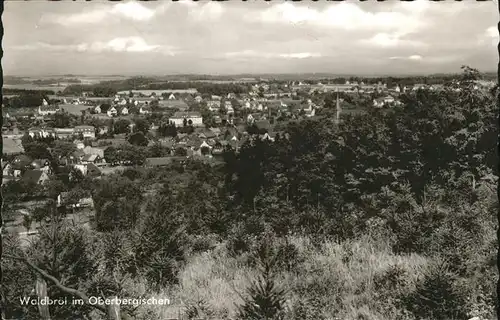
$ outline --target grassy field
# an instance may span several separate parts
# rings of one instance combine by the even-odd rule
[[[24,150],[21,144],[21,140],[20,139],[16,139],[3,137],[2,141],[3,143],[3,153],[8,154],[14,154],[24,152]]]
[[[292,237],[288,240],[298,249],[298,257],[293,271],[284,271],[278,278],[278,285],[287,291],[287,308],[293,314],[298,314],[303,309],[314,309],[318,303],[322,306],[313,317],[308,316],[302,319],[397,319],[400,315],[393,308],[391,299],[377,299],[385,292],[376,285],[380,280],[395,270],[400,270],[402,277],[401,282],[393,292],[409,292],[413,290],[419,278],[427,271],[430,261],[419,255],[394,255],[388,244],[382,241],[376,241],[367,237],[358,240],[341,243],[326,241],[318,248],[312,245],[308,238]],[[235,319],[238,307],[242,302],[241,296],[258,274],[256,269],[247,265],[245,256],[234,257],[227,251],[225,243],[218,243],[215,248],[206,252],[192,255],[179,275],[179,285],[168,291],[158,292],[155,297],[168,297],[172,303],[167,306],[141,306],[141,313],[153,312],[155,319],[165,319],[177,316],[188,308],[200,306],[214,319]],[[136,288],[145,288],[144,284],[138,284]]]
[[[33,90],[48,90],[56,92],[58,91],[62,91],[67,87],[65,86],[40,86],[32,84],[27,84],[11,85],[5,84],[4,83],[3,88],[8,89],[14,89]]]
[[[87,105],[82,105],[64,104],[60,104],[59,106],[62,110],[66,111],[71,114],[78,116],[81,116],[82,112],[82,111],[86,110],[91,107]]]

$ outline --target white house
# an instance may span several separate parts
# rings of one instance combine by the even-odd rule
[[[38,108],[38,114],[42,116],[48,115],[52,115],[56,113],[59,109],[58,107],[54,106],[48,106],[50,105],[46,104],[46,101],[44,99],[44,104]]]
[[[122,114],[120,115],[128,115],[129,113],[129,111],[127,107],[126,106],[122,108],[120,113]]]
[[[176,98],[174,94],[173,93],[169,95],[168,99],[171,100],[176,100]]]
[[[204,99],[200,96],[196,96],[194,99],[197,103],[201,103],[203,100]]]
[[[151,112],[149,108],[145,106],[141,106],[139,112],[141,114],[150,114]]]
[[[232,114],[234,114],[234,108],[231,106],[226,106],[226,113],[227,115]]]
[[[252,123],[256,120],[255,119],[252,114],[249,114],[247,117],[247,122],[251,124]]]
[[[203,126],[203,119],[200,113],[196,112],[176,112],[173,117],[169,118],[169,121],[173,123],[178,127],[182,127],[184,124],[184,120],[185,118],[189,125],[196,126]]]
[[[100,106],[96,106],[94,109],[94,112],[98,114],[99,114],[103,111],[102,110]]]
[[[112,106],[108,109],[107,114],[110,117],[116,116],[117,115],[117,111],[115,107],[113,106]]]
[[[395,99],[391,96],[389,95],[385,97],[384,96],[383,100],[385,104],[390,104],[395,102]]]
[[[82,134],[84,138],[95,138],[95,129],[93,126],[83,125],[82,126],[78,126],[74,127],[74,133],[77,134],[77,135],[81,133]]]
[[[207,104],[208,109],[212,112],[218,111],[220,108],[220,103],[221,102],[212,100],[213,101],[208,101]]]
[[[379,108],[383,107],[384,105],[385,104],[383,99],[374,99],[373,102],[373,106]]]

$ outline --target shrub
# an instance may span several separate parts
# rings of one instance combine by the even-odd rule
[[[466,292],[457,289],[456,282],[456,275],[450,272],[445,264],[441,263],[434,263],[427,271],[417,285],[415,290],[403,298],[402,302],[407,309],[418,319],[434,319],[438,320],[467,319],[466,302]]]

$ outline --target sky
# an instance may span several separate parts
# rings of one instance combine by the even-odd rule
[[[54,75],[58,74],[111,75],[223,74],[262,73],[325,73],[357,75],[397,75],[459,72],[462,65],[468,65],[483,71],[496,71],[498,59],[496,47],[499,40],[497,26],[499,20],[497,2],[455,1],[432,2],[425,0],[410,2],[392,1],[380,2],[347,0],[342,2],[229,1],[225,2],[197,1],[182,1],[176,2],[165,1],[143,2],[93,2],[6,1],[3,16],[4,29],[2,66],[6,75]]]

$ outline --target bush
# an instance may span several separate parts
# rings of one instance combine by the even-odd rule
[[[428,270],[417,285],[415,290],[402,299],[405,308],[409,310],[417,319],[434,319],[438,320],[467,319],[467,312],[466,308],[467,302],[466,292],[456,287],[456,275],[450,272],[445,264],[439,263],[434,263]]]
[[[276,279],[276,275],[274,269],[276,265],[276,256],[270,251],[268,247],[264,246],[258,252],[261,273],[257,279],[252,281],[250,286],[247,290],[246,296],[241,296],[244,302],[239,308],[237,319],[253,320],[272,319],[280,320],[285,318],[286,312],[285,308],[286,302],[286,291],[277,284]]]

